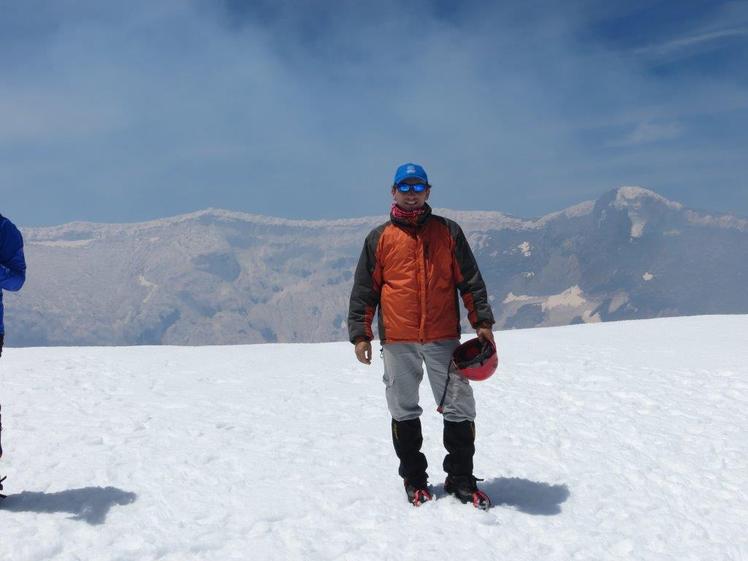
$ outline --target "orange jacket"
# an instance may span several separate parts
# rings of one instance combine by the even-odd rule
[[[363,339],[372,340],[372,320],[378,306],[379,337],[382,342],[427,342],[460,337],[458,290],[462,297],[471,326],[492,325],[494,321],[485,286],[476,262],[461,228],[452,220],[432,214],[427,204],[425,212],[416,226],[401,222],[391,215],[390,221],[376,228],[367,236],[355,275],[349,309],[348,326],[351,343]]]

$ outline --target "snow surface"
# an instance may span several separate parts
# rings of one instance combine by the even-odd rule
[[[498,333],[501,369],[491,380],[475,385],[478,404],[476,473],[497,506],[483,513],[443,495],[441,423],[427,389],[423,387],[425,450],[438,500],[416,509],[406,504],[391,444],[378,355],[370,368],[355,362],[350,344],[286,344],[224,347],[43,348],[7,349],[0,362],[5,456],[0,462],[9,498],[0,505],[0,559],[4,561],[73,560],[467,560],[748,560],[748,437],[748,316],[717,316],[584,325]]]

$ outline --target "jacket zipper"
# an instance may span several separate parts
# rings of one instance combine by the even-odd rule
[[[422,345],[425,340],[426,319],[427,307],[426,303],[427,291],[427,262],[428,242],[423,239],[422,229],[417,232],[417,251],[420,247],[418,258],[418,265],[421,270],[421,274],[419,280],[419,305],[420,309],[419,324],[419,338]]]
[[[424,322],[427,320],[426,316],[428,308],[428,301],[427,301],[429,293],[428,292],[429,269],[430,251],[430,245],[427,238],[424,242],[424,257],[423,264],[424,292],[423,300],[424,308]],[[424,336],[425,334],[425,324],[424,326]]]

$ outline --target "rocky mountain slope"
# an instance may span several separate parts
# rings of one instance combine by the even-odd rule
[[[328,341],[346,339],[345,321],[352,276],[365,234],[387,217],[324,221],[287,220],[218,210],[209,210],[140,224],[73,223],[56,227],[23,229],[29,270],[27,284],[20,294],[6,294],[7,343],[18,346],[59,345],[204,344]],[[467,234],[484,275],[500,329],[667,316],[748,312],[748,220],[736,216],[697,212],[639,187],[621,187],[589,202],[534,220],[523,220],[496,212],[434,211],[457,220]]]

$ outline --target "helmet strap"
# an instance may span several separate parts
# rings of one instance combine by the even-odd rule
[[[447,378],[442,396],[439,404],[437,408],[437,413],[443,414],[444,409],[443,406],[446,398],[450,380],[450,373],[453,368],[457,371],[457,367],[453,358],[450,362],[447,373]]]

